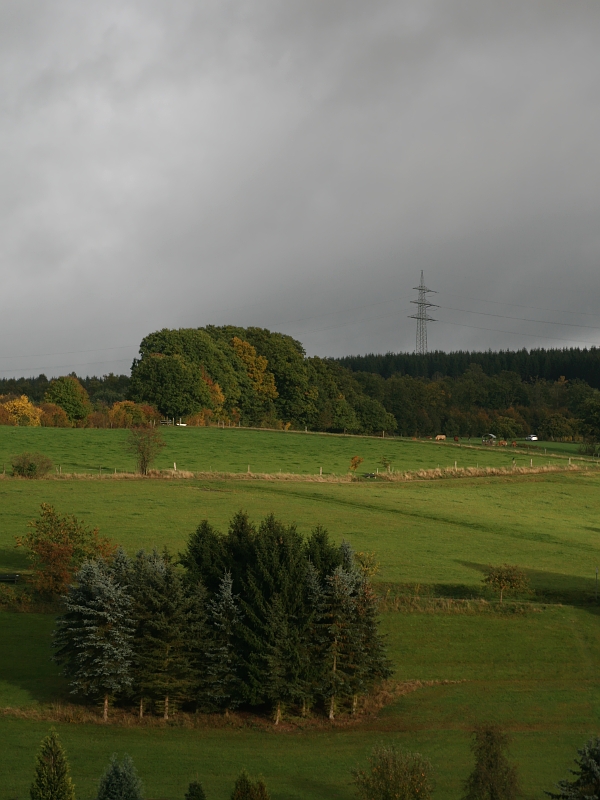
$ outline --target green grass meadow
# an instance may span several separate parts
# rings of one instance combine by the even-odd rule
[[[241,473],[285,473],[318,475],[321,467],[325,475],[343,475],[348,473],[351,457],[358,455],[364,459],[360,472],[376,472],[383,456],[387,457],[396,471],[442,468],[483,466],[500,467],[511,466],[515,457],[516,466],[540,466],[550,463],[563,465],[568,457],[579,459],[576,445],[537,443],[529,449],[524,441],[515,453],[512,448],[482,447],[479,439],[462,440],[459,447],[453,442],[350,436],[277,431],[261,431],[231,428],[195,428],[163,427],[162,431],[167,444],[155,462],[158,469],[172,469],[174,464],[182,471]],[[127,472],[135,472],[135,458],[126,451],[127,430],[104,429],[18,428],[0,425],[0,463],[9,473],[11,457],[25,451],[39,451],[51,458],[56,468],[68,473]]]
[[[600,561],[600,475],[594,471],[521,475],[400,483],[321,483],[211,479],[167,480],[0,480],[0,571],[26,570],[27,563],[13,542],[37,513],[41,502],[51,502],[61,513],[73,513],[130,550],[165,546],[177,553],[201,519],[208,518],[223,530],[234,512],[244,508],[256,521],[271,511],[306,534],[317,522],[326,526],[335,540],[348,539],[357,550],[375,550],[382,567],[378,580],[392,588],[411,583],[415,592],[466,598],[480,594],[485,565],[508,561],[526,569],[535,592],[525,613],[386,612],[381,619],[398,680],[433,682],[397,699],[377,715],[355,726],[274,729],[268,725],[201,727],[147,727],[92,724],[56,724],[69,754],[78,798],[93,799],[98,779],[113,752],[132,755],[150,798],[182,798],[189,781],[200,777],[210,799],[226,800],[242,767],[265,776],[274,800],[353,798],[350,770],[364,761],[375,743],[392,742],[427,755],[436,771],[435,799],[458,798],[470,767],[469,732],[480,721],[498,721],[513,735],[512,753],[520,768],[526,797],[538,797],[569,772],[577,747],[600,729],[600,621],[595,600],[595,570]],[[351,455],[363,455],[367,471],[390,449],[395,469],[422,468],[467,457],[512,460],[512,453],[466,449],[429,443],[265,432],[168,429],[164,466],[176,459],[181,469],[230,471],[283,472],[345,472]],[[4,613],[0,614],[0,708],[34,709],[68,697],[68,690],[50,659],[51,615]],[[32,448],[46,452],[67,471],[82,471],[95,462],[125,470],[134,468],[121,451],[124,431],[0,429],[0,446],[6,455]],[[27,798],[37,746],[51,724],[0,713],[0,799]]]

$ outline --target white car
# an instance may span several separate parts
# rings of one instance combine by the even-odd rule
[[[534,434],[532,434],[525,437],[527,441],[538,441],[538,436]]]

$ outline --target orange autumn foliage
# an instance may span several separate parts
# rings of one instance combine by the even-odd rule
[[[29,522],[29,530],[25,536],[16,538],[16,547],[25,547],[33,572],[31,582],[36,592],[45,597],[57,597],[65,594],[76,573],[85,560],[97,558],[110,558],[116,550],[116,545],[107,538],[100,536],[97,528],[91,529],[71,515],[61,517],[51,505],[42,502],[39,518]]]

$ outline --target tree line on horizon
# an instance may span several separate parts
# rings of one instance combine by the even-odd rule
[[[600,439],[600,349],[579,349],[486,352],[431,353],[424,357],[408,354],[366,355],[333,360],[307,356],[301,344],[289,336],[260,328],[210,327],[157,331],[144,338],[130,375],[79,379],[73,375],[50,381],[45,377],[0,380],[0,424],[12,424],[3,420],[3,404],[18,402],[20,393],[35,404],[54,403],[54,408],[46,409],[41,424],[58,424],[61,407],[66,411],[62,424],[96,427],[128,427],[165,417],[184,418],[189,425],[229,424],[260,427],[371,434],[385,433],[420,437],[444,433],[449,436],[479,436],[488,432],[507,439],[534,433],[545,439],[586,441],[596,445]],[[58,390],[70,380],[71,394],[79,392],[80,406],[75,412]]]

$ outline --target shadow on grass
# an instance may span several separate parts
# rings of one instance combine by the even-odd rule
[[[16,572],[29,570],[29,563],[25,551],[21,548],[11,547],[7,547],[3,548],[0,548],[0,572]]]
[[[52,661],[51,637],[55,618],[53,614],[41,614],[0,612],[0,639],[2,643],[0,650],[0,706],[26,705],[36,702],[49,702],[67,697],[68,691],[65,681],[60,677],[58,668]]]
[[[585,577],[525,568],[523,570],[528,580],[531,591],[508,596],[507,599],[520,601],[578,606],[596,614],[600,614],[600,585],[598,589],[598,602],[596,602],[596,589],[595,572],[589,577]],[[482,582],[491,565],[460,560],[456,563],[481,573],[482,579],[481,584],[441,583],[413,583],[409,584],[381,582],[376,584],[377,592],[384,597],[387,593],[393,595],[403,595],[424,598],[443,598],[455,600],[495,600],[498,596]]]
[[[527,578],[533,594],[530,599],[540,602],[557,603],[580,606],[597,613],[599,609],[596,603],[596,587],[595,568],[590,569],[591,575],[587,577],[526,568],[522,569]],[[491,565],[465,561],[458,561],[461,565],[480,572],[483,580]],[[489,591],[482,585],[482,596],[486,596]]]

